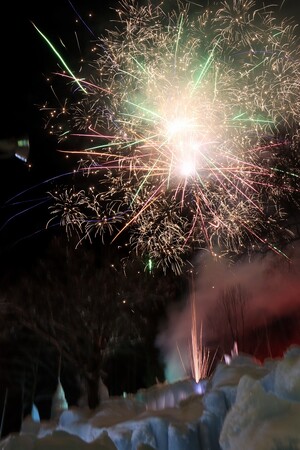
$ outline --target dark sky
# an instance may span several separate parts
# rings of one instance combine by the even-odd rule
[[[45,78],[53,71],[57,69],[58,60],[34,27],[32,22],[42,31],[57,48],[62,48],[61,41],[66,45],[66,53],[73,57],[79,56],[75,33],[76,33],[83,53],[89,41],[94,36],[80,23],[76,23],[77,16],[68,0],[60,0],[37,2],[33,0],[25,2],[7,4],[3,16],[8,28],[1,30],[1,44],[2,74],[3,78],[2,87],[2,104],[5,108],[5,117],[1,127],[1,135],[9,135],[29,130],[39,131],[39,124],[33,122],[32,115],[35,111],[34,105],[43,102],[49,95],[46,85]],[[100,23],[106,19],[108,8],[99,7],[100,20],[97,24],[95,19],[89,19],[88,14],[98,2],[80,0],[75,7],[97,35]],[[33,117],[38,121],[39,114]]]
[[[40,110],[40,106],[46,101],[52,101],[53,96],[46,78],[53,72],[58,71],[59,62],[57,57],[34,27],[33,23],[43,32],[55,47],[61,52],[68,63],[72,68],[72,57],[77,63],[81,56],[86,54],[90,47],[90,42],[103,33],[104,27],[108,24],[113,12],[112,7],[117,3],[113,0],[106,2],[91,0],[76,0],[72,3],[68,0],[48,0],[40,2],[33,0],[18,3],[8,1],[1,13],[6,26],[1,28],[1,38],[0,42],[2,67],[1,76],[1,112],[0,139],[21,136],[26,133],[29,137],[31,148],[29,162],[31,166],[30,174],[20,161],[12,160],[8,161],[0,159],[1,192],[0,197],[1,202],[17,192],[29,183],[34,183],[61,172],[66,167],[60,165],[62,157],[55,151],[56,141],[49,138],[48,132],[43,125],[45,119]]]
[[[52,94],[46,79],[52,71],[58,70],[58,60],[34,27],[33,23],[42,31],[57,48],[62,49],[62,41],[66,48],[66,54],[77,59],[80,55],[76,39],[77,34],[81,51],[84,53],[94,35],[81,23],[68,0],[59,0],[38,2],[31,0],[23,3],[7,2],[2,14],[6,26],[1,28],[1,59],[2,63],[1,80],[1,111],[0,140],[28,135],[30,142],[30,155],[27,165],[15,158],[0,160],[0,258],[4,250],[10,252],[11,242],[17,242],[24,237],[30,236],[31,232],[44,229],[47,204],[34,207],[43,201],[44,193],[55,185],[45,181],[70,170],[70,166],[56,150],[56,141],[50,138],[44,127],[44,118],[39,108]],[[98,2],[86,0],[76,4],[78,11],[96,33],[100,32],[101,25],[108,21],[109,8],[100,6],[99,19],[89,18],[89,13]],[[27,194],[18,195],[25,190],[41,183],[40,188],[31,189]]]

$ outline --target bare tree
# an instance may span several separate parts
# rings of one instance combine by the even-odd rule
[[[236,343],[239,349],[245,349],[246,329],[246,313],[250,296],[248,292],[239,284],[235,284],[228,287],[221,291],[217,301],[216,309],[215,307],[213,313],[207,317],[207,322],[215,334],[215,342],[214,344],[225,352],[233,348],[234,344]]]
[[[131,260],[125,261],[116,248],[107,248],[105,253],[98,258],[94,252],[81,248],[75,250],[73,243],[64,247],[62,240],[55,239],[48,257],[42,259],[12,288],[7,289],[2,309],[15,325],[25,327],[47,342],[52,344],[57,350],[77,371],[81,378],[85,380],[90,409],[96,407],[100,403],[99,385],[104,366],[109,356],[121,346],[141,341],[145,335],[151,311],[162,309],[165,302],[176,295],[173,284],[167,281],[166,277],[162,280],[145,271],[139,263]]]
[[[247,293],[241,286],[242,285],[236,284],[238,285],[231,286],[225,289],[222,293],[219,302],[223,310],[224,314],[225,321],[229,330],[232,342],[237,344],[240,349],[244,348],[245,342],[245,314],[247,306],[247,302],[249,297]]]

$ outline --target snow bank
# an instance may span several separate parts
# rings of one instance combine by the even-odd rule
[[[20,433],[13,433],[1,442],[0,450],[54,450],[58,449],[77,450],[94,449],[113,450],[267,450],[300,449],[300,347],[291,347],[281,360],[268,360],[263,364],[246,355],[235,355],[228,365],[219,363],[212,377],[198,385],[192,380],[184,380],[171,384],[160,384],[125,397],[107,398],[95,412],[81,407],[64,409],[56,420],[41,422],[26,418]]]

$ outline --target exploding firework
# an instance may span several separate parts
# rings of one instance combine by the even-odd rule
[[[66,143],[65,151],[80,154],[79,173],[87,174],[94,184],[86,190],[63,189],[60,193],[51,193],[54,200],[52,219],[59,217],[69,232],[76,230],[82,238],[103,235],[107,229],[114,239],[127,235],[132,249],[142,256],[149,258],[165,270],[169,267],[180,274],[185,256],[194,249],[205,248],[214,253],[237,253],[253,247],[275,248],[275,237],[281,228],[284,212],[281,207],[281,199],[292,194],[299,170],[285,171],[285,156],[293,146],[292,137],[299,121],[299,51],[294,26],[285,20],[279,21],[272,10],[266,7],[259,9],[253,0],[228,0],[194,12],[186,3],[179,3],[175,10],[168,11],[163,4],[138,6],[134,0],[124,0],[119,3],[111,29],[93,44],[92,58],[77,78],[64,62],[65,71],[59,74],[71,88],[71,93],[60,109],[50,109],[49,125],[52,133],[59,133],[60,144]],[[69,148],[73,137],[76,141],[77,148]]]

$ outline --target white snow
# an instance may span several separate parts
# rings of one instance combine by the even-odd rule
[[[209,380],[200,381],[199,385],[189,378],[171,384],[163,383],[120,397],[107,397],[96,411],[92,411],[85,407],[67,407],[67,403],[57,404],[57,397],[64,399],[63,387],[59,383],[57,391],[53,398],[56,407],[54,417],[49,421],[39,421],[38,412],[34,404],[31,415],[25,418],[20,433],[12,433],[0,442],[0,450],[114,450],[269,450],[300,450],[300,346],[291,346],[281,359],[266,360],[263,365],[248,355],[234,355],[229,364],[219,363]]]

